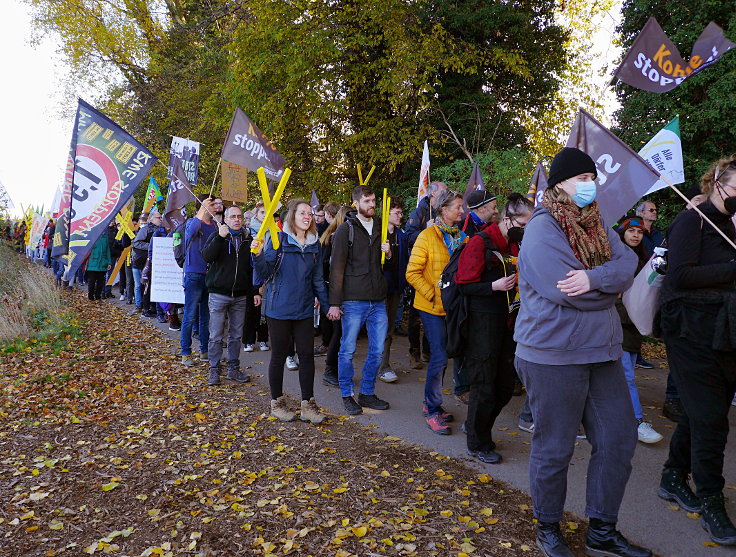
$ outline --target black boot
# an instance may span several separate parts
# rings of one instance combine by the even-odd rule
[[[682,508],[690,512],[700,512],[701,508],[701,504],[700,500],[692,491],[688,483],[688,474],[679,469],[671,468],[665,468],[662,473],[658,494],[661,499],[675,502]]]
[[[624,557],[651,557],[653,553],[649,550],[632,544],[615,528],[616,522],[608,522],[594,518],[590,518],[586,542],[586,555],[597,557],[607,557],[611,556]]]
[[[323,377],[323,384],[330,386],[339,386],[338,375],[337,370],[327,365]]]
[[[537,533],[536,542],[545,557],[573,557],[573,554],[567,545],[563,536],[558,522],[545,522],[539,521],[537,527]]]
[[[736,530],[727,513],[724,506],[724,497],[721,493],[713,496],[701,498],[701,518],[703,527],[708,531],[712,540],[717,543],[723,545],[736,545]]]

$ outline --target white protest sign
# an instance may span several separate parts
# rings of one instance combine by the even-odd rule
[[[151,301],[166,303],[184,304],[183,273],[183,269],[179,267],[174,256],[173,247],[173,238],[169,237],[152,237],[153,247],[153,253],[151,269]]]

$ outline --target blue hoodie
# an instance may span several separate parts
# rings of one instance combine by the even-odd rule
[[[291,233],[286,223],[283,232],[279,235],[281,243],[279,250],[274,249],[269,238],[260,254],[254,258],[254,267],[261,281],[267,279],[274,273],[279,251],[283,252],[277,272],[266,286],[263,298],[263,311],[267,317],[284,320],[302,320],[314,317],[314,299],[317,297],[325,312],[329,308],[327,293],[323,276],[321,247],[315,234],[308,234],[306,243],[303,247]]]
[[[622,243],[617,233],[611,228],[604,225],[611,247],[611,261],[587,271],[591,287],[589,292],[573,297],[563,293],[556,286],[558,281],[566,279],[568,271],[585,269],[575,256],[567,238],[559,224],[545,207],[536,208],[525,229],[523,243],[518,262],[521,305],[516,323],[514,339],[517,343],[516,356],[533,363],[551,365],[584,364],[618,360],[622,355],[622,330],[615,304],[619,294],[631,287],[637,264],[637,258],[633,251]]]

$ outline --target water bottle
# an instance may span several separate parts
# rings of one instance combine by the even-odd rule
[[[173,232],[173,246],[176,247],[180,245],[181,243],[181,233],[177,232]]]

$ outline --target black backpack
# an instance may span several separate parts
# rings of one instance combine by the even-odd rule
[[[184,242],[186,226],[186,221],[185,221],[177,225],[172,234],[173,240],[173,248],[174,256],[179,267],[183,269],[186,258],[186,252],[187,250]]]
[[[446,314],[447,345],[446,350],[448,358],[455,358],[464,355],[464,342],[467,335],[468,301],[455,281],[460,255],[468,243],[459,246],[452,254],[449,261],[443,270],[440,280],[440,291],[443,307]],[[493,249],[492,239],[486,232],[478,232],[484,241],[486,250]]]

